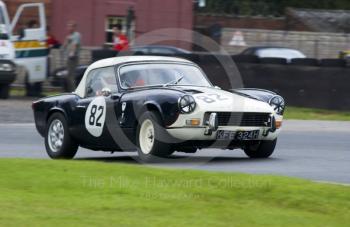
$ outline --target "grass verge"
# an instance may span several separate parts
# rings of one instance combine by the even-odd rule
[[[25,89],[21,88],[11,88],[10,92],[10,96],[16,96],[23,97],[27,94],[26,93]],[[63,92],[57,91],[48,91],[44,90],[43,92],[43,96],[49,96],[56,95],[61,93]]]
[[[347,226],[350,221],[350,187],[315,183],[309,181],[285,177],[265,176],[259,176],[244,174],[214,173],[186,170],[172,170],[124,164],[110,164],[94,162],[76,161],[27,160],[15,159],[0,159],[0,226],[166,226],[325,226]]]
[[[341,111],[337,111],[321,109],[306,108],[296,107],[289,107],[289,105],[286,109],[284,117],[287,119],[308,120],[325,120],[346,121],[350,121],[350,112]]]

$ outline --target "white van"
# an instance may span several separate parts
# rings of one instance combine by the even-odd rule
[[[24,76],[23,81],[26,85],[27,94],[31,93],[33,89],[38,89],[46,78],[47,73],[48,53],[48,48],[46,40],[46,26],[45,9],[43,3],[32,3],[20,5],[11,23],[6,6],[1,0],[0,0],[0,98],[7,98],[9,93],[9,86],[16,78],[17,66],[21,68]],[[31,18],[36,18],[30,21],[25,21],[29,11]]]

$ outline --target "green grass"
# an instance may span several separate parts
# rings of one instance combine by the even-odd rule
[[[298,107],[287,107],[284,116],[285,119],[289,119],[308,120],[327,120],[346,121],[350,121],[350,112],[341,111],[337,111],[321,109],[304,108]]]
[[[25,96],[25,93],[26,95],[25,89],[21,88],[11,88],[10,92],[10,96],[18,96],[16,97],[21,96],[19,97]],[[43,95],[45,96],[49,96],[56,95],[61,93],[63,92],[57,91],[43,91]]]
[[[270,176],[259,176],[244,174],[220,173],[214,173],[186,170],[174,170],[122,164],[79,161],[27,160],[9,159],[0,159],[0,226],[250,226],[347,226],[350,222],[350,187],[317,183],[293,178]]]

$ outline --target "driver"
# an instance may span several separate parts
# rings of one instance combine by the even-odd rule
[[[125,78],[123,84],[124,85],[129,88],[132,87],[144,86],[145,85],[145,81],[144,81],[143,77],[139,71],[135,70],[127,73],[124,77]]]

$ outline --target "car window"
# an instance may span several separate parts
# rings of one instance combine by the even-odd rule
[[[252,55],[253,53],[253,49],[250,48],[245,50],[240,54],[243,55]]]
[[[143,47],[135,47],[130,49],[134,52],[142,52],[143,54],[147,54],[149,52],[147,48]]]
[[[153,63],[151,64],[147,64],[127,65],[120,68],[119,75],[121,85],[124,89],[136,87],[161,86],[167,84],[172,85],[197,86],[212,86],[205,76],[203,72],[197,67],[193,65],[182,64],[160,63]],[[177,79],[179,81],[176,83]]]
[[[306,56],[299,51],[297,50],[281,48],[267,48],[265,49],[261,49],[257,51],[258,58],[259,56],[260,58],[267,57],[273,57],[289,59],[298,58],[305,58]]]
[[[175,54],[175,51],[167,48],[152,47],[148,48],[150,49],[150,53],[159,54]]]
[[[89,72],[87,76],[86,87],[86,97],[93,97],[102,95],[102,92],[101,94],[103,88],[109,88],[111,91],[113,93],[118,91],[116,80],[114,67],[104,67],[106,68],[95,69]]]

